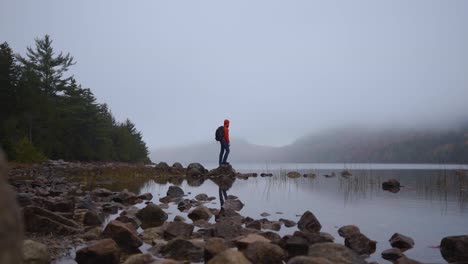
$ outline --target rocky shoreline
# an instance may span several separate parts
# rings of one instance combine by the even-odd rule
[[[46,164],[31,166],[15,166],[10,171],[9,181],[16,191],[23,215],[26,238],[24,249],[26,261],[34,259],[38,263],[47,263],[78,247],[75,259],[77,263],[112,263],[140,264],[204,262],[209,263],[288,263],[292,264],[309,263],[366,263],[366,257],[376,252],[376,242],[362,233],[357,226],[351,225],[340,227],[337,234],[344,238],[344,245],[336,243],[333,235],[321,231],[322,225],[313,212],[305,211],[297,223],[289,219],[267,220],[268,214],[263,214],[261,220],[243,216],[239,213],[244,205],[236,196],[227,196],[220,208],[210,208],[210,202],[217,198],[198,193],[194,199],[188,199],[182,189],[177,186],[184,180],[196,186],[200,185],[206,180],[211,180],[220,187],[220,191],[228,189],[236,179],[246,180],[252,177],[271,177],[272,174],[238,173],[230,165],[224,165],[212,170],[205,169],[201,164],[194,163],[184,168],[179,162],[170,166],[163,162],[153,166],[117,164],[50,162]],[[151,192],[139,195],[127,189],[117,192],[94,186],[88,179],[107,182],[120,173],[130,171],[137,177],[172,183],[165,196],[155,203]],[[440,247],[442,257],[451,263],[468,263],[468,236],[443,237]],[[394,263],[420,263],[405,256],[405,252],[414,246],[414,240],[402,234],[396,233],[389,240],[389,249],[381,252],[381,257]],[[170,204],[175,204],[180,212],[187,213],[187,219],[179,215],[169,222],[167,210]],[[383,184],[382,188],[394,191],[400,188],[400,183],[392,180]],[[282,236],[277,233],[283,227],[298,227],[294,233]],[[288,178],[309,177],[314,179],[315,175],[302,175],[297,172],[288,172]],[[348,171],[343,171],[340,176],[347,178],[353,175]],[[106,221],[110,215],[116,215],[115,219]],[[86,176],[84,180],[76,175]]]

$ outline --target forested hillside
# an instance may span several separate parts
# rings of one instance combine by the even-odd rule
[[[47,35],[43,38],[35,39],[35,47],[28,47],[26,55],[15,54],[6,42],[0,45],[0,144],[7,154],[9,159],[21,162],[37,162],[49,158],[82,161],[106,161],[145,162],[149,161],[147,148],[141,134],[130,120],[119,122],[115,120],[106,104],[98,103],[90,89],[82,87],[68,71],[76,62],[70,54],[57,53],[53,50],[51,38]]]

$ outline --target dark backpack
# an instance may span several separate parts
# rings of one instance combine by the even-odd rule
[[[223,139],[224,135],[224,128],[225,127],[221,126],[217,128],[215,133],[215,137],[216,141],[221,141]]]

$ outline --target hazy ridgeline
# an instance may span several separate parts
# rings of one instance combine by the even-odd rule
[[[286,146],[280,147],[270,147],[251,144],[243,140],[232,140],[230,159],[235,162],[289,162],[312,163],[438,163],[451,163],[466,164],[468,160],[468,124],[445,129],[395,130],[382,130],[355,128],[345,128],[332,130],[318,134],[305,136]],[[171,162],[176,161],[189,162],[198,161],[211,162],[216,161],[219,145],[214,142],[187,146],[154,150],[151,155],[152,161],[166,161]]]
[[[0,144],[5,150],[9,159],[21,162],[37,162],[47,158],[88,161],[107,161],[144,162],[149,161],[147,148],[141,134],[130,120],[121,123],[116,121],[108,108],[106,104],[98,103],[90,89],[81,87],[72,75],[65,75],[68,70],[75,62],[71,54],[54,53],[52,46],[52,40],[47,35],[43,38],[36,39],[35,47],[29,47],[25,56],[15,55],[6,42],[0,45]]]

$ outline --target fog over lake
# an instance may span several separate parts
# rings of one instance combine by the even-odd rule
[[[33,45],[32,38],[50,34],[57,51],[69,52],[78,60],[72,72],[84,87],[90,87],[100,101],[107,103],[118,120],[131,119],[141,131],[150,150],[212,141],[215,128],[226,118],[230,118],[232,136],[258,145],[284,146],[309,133],[318,133],[339,127],[401,128],[407,129],[454,127],[467,120],[468,76],[468,26],[468,1],[297,1],[289,3],[281,1],[237,1],[228,3],[216,1],[137,1],[82,1],[78,2],[3,0],[0,9],[0,41],[7,41],[16,52],[25,53],[25,47]]]

